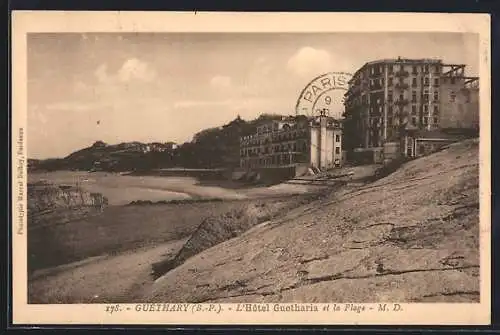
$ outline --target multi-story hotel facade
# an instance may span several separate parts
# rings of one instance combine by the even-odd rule
[[[399,58],[379,60],[367,63],[355,72],[349,84],[349,88],[345,96],[345,127],[349,129],[347,136],[351,136],[347,150],[358,149],[382,148],[387,143],[401,142],[404,138],[405,143],[401,143],[401,152],[408,156],[415,156],[419,152],[423,153],[427,150],[416,148],[414,140],[418,138],[429,140],[429,136],[437,138],[435,142],[444,143],[453,140],[443,135],[436,135],[440,130],[451,129],[479,129],[479,81],[477,77],[469,77],[465,75],[465,64],[446,64],[442,60],[426,59],[405,59]]]
[[[341,166],[342,162],[342,127],[339,121],[322,113],[315,117],[307,117],[303,115],[285,117],[281,117],[263,122],[257,127],[257,133],[240,137],[240,167],[244,169],[271,168],[299,165],[321,169],[326,169]]]

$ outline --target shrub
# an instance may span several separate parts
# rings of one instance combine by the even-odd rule
[[[390,161],[386,163],[381,167],[376,170],[374,175],[368,178],[368,182],[373,182],[377,180],[381,179],[391,174],[400,168],[402,165],[411,160],[411,158],[405,157],[403,156],[396,159]]]

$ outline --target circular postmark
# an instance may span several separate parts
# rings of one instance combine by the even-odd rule
[[[303,114],[309,116],[313,116],[321,114],[325,114],[336,119],[341,119],[343,113],[344,95],[349,86],[349,81],[352,77],[351,73],[341,72],[330,72],[319,76],[310,81],[306,87],[301,92],[296,104],[296,115]]]

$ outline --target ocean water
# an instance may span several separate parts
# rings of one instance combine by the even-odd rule
[[[123,205],[138,200],[152,201],[189,199],[194,197],[209,198],[236,199],[246,199],[246,195],[238,191],[215,186],[205,186],[197,185],[197,179],[189,177],[170,177],[148,176],[128,176],[115,173],[98,172],[92,173],[81,171],[58,171],[54,172],[36,172],[27,174],[29,182],[46,181],[59,184],[79,186],[90,192],[100,193],[107,197],[110,205]]]

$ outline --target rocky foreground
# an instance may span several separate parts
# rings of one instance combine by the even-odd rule
[[[327,197],[293,209],[280,218],[255,226],[241,235],[207,249],[191,257],[159,278],[145,294],[143,300],[158,302],[376,302],[384,301],[415,302],[479,302],[479,140],[469,140],[450,147],[432,155],[409,162],[396,172],[373,183],[360,187],[347,187]]]

